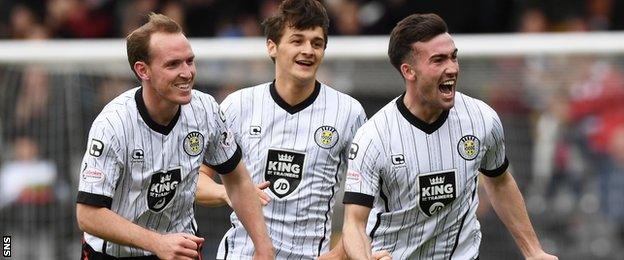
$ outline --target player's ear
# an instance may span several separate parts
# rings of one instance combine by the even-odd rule
[[[141,80],[149,80],[150,78],[150,72],[148,67],[146,63],[142,61],[138,61],[134,63],[134,70],[138,76]]]
[[[274,59],[276,58],[277,50],[277,44],[270,39],[267,39],[266,44],[268,53],[270,57]]]
[[[406,80],[413,81],[416,79],[416,74],[413,68],[410,64],[406,63],[402,63],[400,67],[401,73]]]

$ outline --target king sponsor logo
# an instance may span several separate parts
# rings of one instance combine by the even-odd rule
[[[302,153],[294,151],[277,149],[269,149],[267,155],[267,163],[265,169],[265,180],[270,181],[271,182],[270,189],[278,198],[283,198],[294,192],[297,188],[302,179],[305,159],[305,153]]]
[[[153,174],[151,178],[147,195],[147,200],[148,208],[152,211],[156,213],[162,212],[170,203],[176,195],[177,189],[181,181],[181,173],[180,168],[176,168],[167,172],[158,172]]]
[[[456,174],[456,169],[451,170],[422,174],[418,177],[419,199],[419,205],[422,212],[430,217],[435,214],[454,201],[457,197]]]

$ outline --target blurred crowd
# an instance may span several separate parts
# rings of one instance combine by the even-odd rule
[[[461,59],[462,73],[459,90],[483,99],[497,110],[505,126],[508,152],[516,178],[522,189],[538,233],[545,238],[546,246],[567,259],[610,259],[624,254],[624,55],[583,55]],[[51,253],[64,260],[73,253],[66,243],[78,244],[76,227],[53,225],[49,223],[74,223],[73,202],[78,168],[75,163],[82,155],[89,125],[105,103],[123,91],[135,86],[133,80],[92,74],[60,73],[37,66],[10,67],[0,64],[0,164],[0,234],[25,234],[26,238],[36,238],[32,243],[49,246],[39,250],[22,249],[31,259]],[[192,0],[170,1],[146,0],[0,0],[0,39],[81,39],[120,38],[139,25],[149,11],[161,12],[177,20],[190,37],[241,37],[262,35],[260,22],[275,11],[280,0]],[[330,35],[387,35],[396,22],[411,12],[436,12],[448,22],[451,33],[552,32],[571,32],[624,30],[624,0],[480,0],[476,1],[356,0],[324,0],[332,17]],[[331,72],[323,80],[330,83],[358,85],[351,94],[361,101],[370,116],[397,93],[382,96],[366,95],[367,84],[393,84],[393,82],[365,81],[372,70],[398,77],[386,61],[365,66],[341,62],[323,64]],[[498,248],[515,252],[510,241],[505,242],[494,216],[483,202],[480,212],[484,230],[484,259],[507,257],[507,251],[487,257],[489,252]],[[220,222],[226,229],[227,212],[198,209],[198,217],[207,237],[221,237]],[[198,88],[222,98],[227,93],[243,86],[236,81],[228,84],[204,82]],[[353,68],[352,74],[337,75],[344,68]]]
[[[27,1],[11,0],[2,0],[0,4],[0,39],[83,38],[121,38],[144,21],[146,14],[153,11],[168,15],[180,23],[190,37],[234,37],[259,36],[263,34],[258,23],[276,10],[280,0],[118,0],[31,0]],[[434,12],[440,14],[447,22],[452,33],[493,33],[523,31],[530,32],[561,31],[571,27],[579,31],[598,30],[624,30],[624,17],[616,14],[624,8],[623,0],[572,0],[563,2],[554,0],[488,0],[468,1],[456,0],[434,1],[386,0],[324,0],[331,17],[330,35],[386,35],[398,21],[409,14],[417,12]]]

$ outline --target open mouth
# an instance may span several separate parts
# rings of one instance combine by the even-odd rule
[[[446,94],[451,94],[453,93],[456,82],[456,80],[452,79],[454,80],[447,80],[443,82],[439,85],[439,89],[441,93]]]
[[[185,83],[178,83],[174,84],[175,87],[180,90],[185,91],[189,91],[191,88],[191,83],[189,82]]]
[[[307,67],[311,67],[314,63],[313,61],[303,60],[298,60],[297,59],[296,64]]]

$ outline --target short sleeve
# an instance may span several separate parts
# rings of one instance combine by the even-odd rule
[[[357,100],[353,99],[352,104],[354,108],[353,109],[349,117],[350,119],[349,123],[347,126],[347,130],[345,131],[346,135],[346,139],[345,140],[346,144],[343,152],[343,156],[348,157],[349,152],[351,151],[351,147],[353,139],[358,130],[367,120],[365,112],[362,106]]]
[[[224,174],[228,173],[234,170],[242,158],[242,153],[234,138],[233,133],[229,128],[225,113],[220,108],[218,104],[212,99],[210,99],[210,106],[212,111],[206,111],[212,115],[211,123],[209,121],[209,137],[206,146],[206,152],[204,156],[204,163],[219,173]]]
[[[242,93],[241,95],[240,91],[229,95],[221,102],[220,108],[223,112],[227,118],[226,123],[229,130],[233,133],[234,139],[237,144],[241,144],[241,134],[240,136],[241,130],[241,121],[240,123],[241,110],[238,106],[242,104],[240,100],[242,97]]]
[[[93,124],[89,133],[87,148],[80,167],[79,190],[76,202],[96,206],[110,208],[112,204],[112,198],[115,191],[116,184],[123,170],[123,164],[119,157],[120,152],[118,140],[110,122],[107,120],[96,120]]]
[[[377,147],[374,141],[376,135],[372,134],[364,127],[358,130],[352,142],[349,154],[349,167],[346,175],[345,188],[345,192],[343,202],[345,204],[356,204],[368,207],[372,207],[376,195],[379,189],[379,180],[381,172],[380,164],[381,152]]]
[[[484,120],[491,122],[491,131],[486,135],[485,142],[486,151],[481,163],[479,170],[485,175],[491,177],[495,177],[500,175],[506,171],[509,164],[505,154],[505,144],[503,127],[499,117],[493,109],[488,106],[484,113]]]

